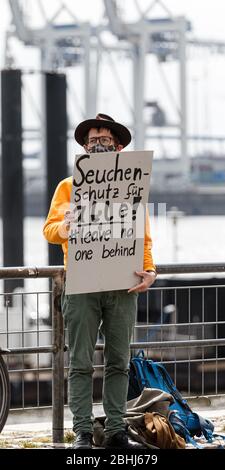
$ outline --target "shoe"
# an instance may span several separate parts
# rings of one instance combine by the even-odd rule
[[[77,433],[75,442],[72,447],[74,449],[91,449],[92,447],[92,434],[88,432],[80,432],[78,433]]]
[[[106,439],[105,444],[105,448],[120,448],[131,449],[136,450],[146,448],[143,444],[137,442],[130,439],[125,431],[120,431],[115,434],[107,438]]]

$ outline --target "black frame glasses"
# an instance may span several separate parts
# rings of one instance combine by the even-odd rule
[[[92,137],[89,139],[88,140],[88,145],[95,145],[99,142],[102,146],[108,146],[110,145],[112,140],[113,140],[113,137],[105,136],[102,136],[98,137]]]

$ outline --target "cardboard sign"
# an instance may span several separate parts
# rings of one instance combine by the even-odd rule
[[[143,262],[146,204],[148,200],[153,151],[132,151],[130,152],[115,152],[77,155],[75,159],[71,200],[71,206],[74,213],[75,222],[71,226],[68,242],[68,256],[66,290],[66,294],[106,291],[128,289],[139,283],[140,279],[134,272],[143,270]]]

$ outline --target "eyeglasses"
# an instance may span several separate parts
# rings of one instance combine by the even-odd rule
[[[101,136],[99,137],[93,137],[88,140],[88,145],[93,145],[97,144],[98,140],[100,144],[104,146],[109,146],[111,142],[113,139],[113,138],[106,136]]]

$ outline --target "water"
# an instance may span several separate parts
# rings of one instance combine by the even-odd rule
[[[177,227],[175,230],[171,219],[153,218],[152,225],[153,251],[155,263],[169,263],[173,262],[184,263],[200,263],[225,262],[225,216],[186,216],[177,220]]]
[[[42,229],[44,222],[45,218],[26,217],[24,221],[24,266],[44,266],[48,265],[48,247],[47,242],[44,237],[42,233]],[[48,281],[45,279],[31,279],[25,281],[26,290],[33,291],[42,291],[48,289]],[[0,220],[0,266],[3,262],[3,251],[2,228],[2,220]],[[1,293],[3,290],[3,284],[1,281]]]
[[[179,218],[175,229],[172,220],[168,217],[157,217],[151,216],[151,228],[153,243],[153,256],[156,264],[179,262],[177,263],[210,263],[214,262],[225,263],[225,216],[188,216]],[[48,258],[47,241],[43,238],[42,229],[44,222],[44,218],[26,217],[24,223],[24,232],[25,236],[24,249],[24,264],[28,266],[44,266],[48,264]],[[48,285],[45,279],[26,280],[26,288],[37,291],[47,288]],[[2,221],[0,221],[0,262],[2,266]]]
[[[225,216],[195,217],[181,217],[177,222],[176,229],[169,217],[151,217],[151,227],[153,243],[153,256],[156,264],[160,264],[176,262],[182,263],[225,262]],[[23,298],[19,295],[14,298],[14,305],[7,311],[3,305],[3,296],[0,296],[0,342],[3,347],[21,347],[22,344],[26,346],[43,345],[51,344],[50,333],[41,331],[47,329],[43,320],[49,316],[49,298],[47,294],[41,294],[37,296],[31,292],[43,292],[48,290],[48,279],[35,279],[25,280],[25,292],[29,292]],[[48,262],[48,245],[42,233],[44,218],[25,217],[24,230],[25,237],[24,248],[24,264],[28,266],[46,266]],[[35,328],[37,318],[37,310],[40,318],[39,337],[28,330]],[[0,220],[0,262],[2,265],[2,224]],[[40,356],[41,365],[48,365],[49,355]],[[23,336],[20,332],[23,324],[22,315],[24,311],[24,327],[26,332]],[[36,356],[32,355],[31,367],[35,367]],[[8,325],[9,333],[9,343],[5,332]],[[3,280],[0,284],[0,293],[3,293]]]

